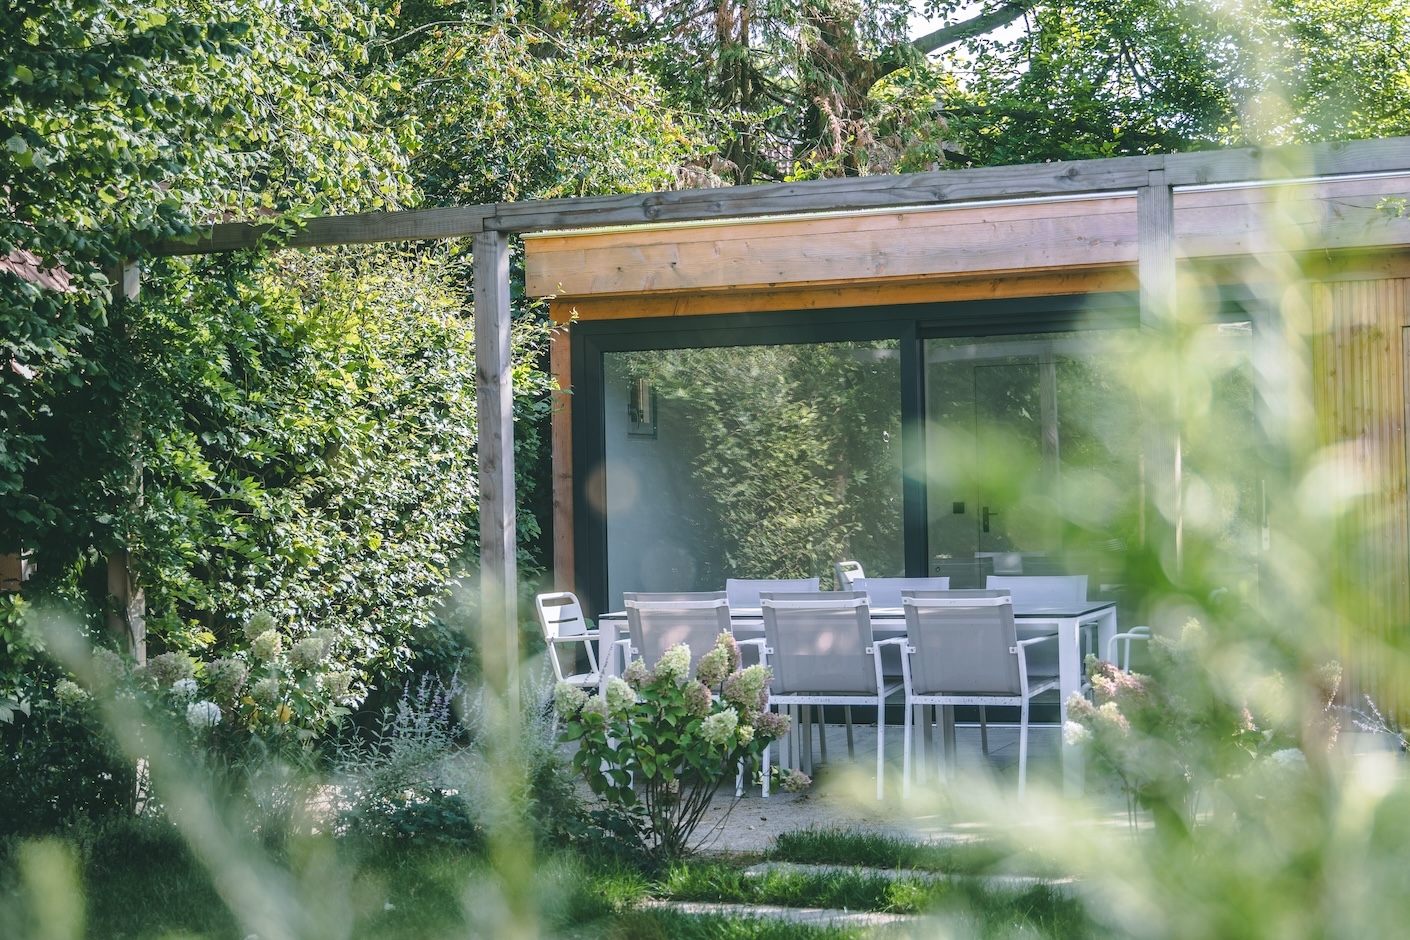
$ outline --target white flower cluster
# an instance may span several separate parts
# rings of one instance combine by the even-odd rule
[[[221,711],[219,706],[211,701],[203,700],[188,704],[186,716],[188,723],[193,729],[198,731],[212,728],[221,721]]]
[[[1064,723],[1062,731],[1064,743],[1070,746],[1080,746],[1091,740],[1093,736],[1091,730],[1077,722],[1070,720]]]
[[[631,708],[636,702],[636,692],[627,682],[620,678],[614,677],[609,680],[605,690],[606,702],[609,714],[616,716],[623,714]]]
[[[676,644],[663,653],[655,668],[655,674],[657,678],[673,681],[678,684],[684,682],[689,675],[691,655],[689,647],[685,644]]]
[[[185,699],[189,699],[195,696],[197,689],[197,681],[193,678],[184,678],[176,681],[172,686],[173,693],[179,697]]]
[[[701,727],[701,734],[704,739],[717,747],[727,747],[738,726],[738,713],[732,708],[727,708],[722,711],[711,715],[704,720]]]

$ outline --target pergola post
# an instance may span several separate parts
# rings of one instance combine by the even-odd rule
[[[512,404],[511,322],[508,238],[504,233],[491,231],[473,236],[473,283],[478,425],[481,615],[481,646],[485,679],[495,691],[503,695],[511,714],[516,714],[519,694],[515,482]]]
[[[1183,567],[1182,492],[1177,284],[1173,189],[1163,168],[1149,171],[1146,184],[1137,188],[1138,269],[1140,326],[1148,341],[1144,346],[1151,352],[1148,373],[1152,380],[1142,391],[1144,450],[1144,474],[1143,535],[1146,546],[1164,549],[1167,544],[1174,557],[1162,560],[1171,562],[1176,573]]]
[[[113,550],[108,556],[107,589],[109,596],[107,619],[107,629],[122,638],[130,653],[139,664],[146,662],[145,594],[137,580],[130,546],[122,546]],[[136,261],[124,260],[108,272],[113,285],[112,302],[115,309],[138,298],[140,294],[140,269]],[[140,460],[133,465],[134,498],[140,506],[142,498],[142,470]]]

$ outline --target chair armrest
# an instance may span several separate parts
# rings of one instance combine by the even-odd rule
[[[1058,638],[1056,634],[1053,634],[1016,641],[1019,648],[1026,648],[1039,643],[1051,641],[1055,642]]]
[[[881,658],[881,647],[901,647],[901,653],[907,652],[907,638],[903,637],[888,637],[883,640],[875,640],[871,641],[871,646],[863,650],[877,658]]]
[[[548,642],[563,644],[581,642],[596,642],[601,636],[595,631],[593,632],[575,635],[554,637]]]

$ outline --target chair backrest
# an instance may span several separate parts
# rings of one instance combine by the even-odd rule
[[[730,608],[756,609],[760,607],[760,592],[816,592],[820,590],[821,579],[816,577],[805,579],[727,579],[726,590]]]
[[[877,694],[875,656],[865,651],[872,646],[871,624],[866,594],[862,592],[810,592],[764,592],[760,597],[767,645],[770,650],[768,661],[773,673],[772,690],[779,694],[798,693]]]
[[[654,667],[664,651],[679,643],[686,643],[690,647],[692,676],[700,658],[713,647],[720,633],[730,631],[729,606],[724,592],[657,593],[628,593],[624,594],[630,640],[636,655],[641,657],[648,667]]]
[[[854,590],[852,584],[855,579],[865,577],[863,567],[859,562],[851,560],[838,561],[834,566],[838,590]]]
[[[1017,638],[1011,599],[1005,590],[968,591],[908,591],[903,594],[903,605],[906,613],[908,644],[915,652],[909,654],[913,693],[919,694],[1017,694],[1022,691],[1016,650]]]
[[[925,578],[857,578],[853,580],[851,590],[863,591],[867,594],[870,608],[902,608],[902,591],[941,591],[950,589],[950,578],[946,576]]]
[[[961,560],[938,557],[932,561],[931,576],[945,576],[950,578],[951,589],[984,589],[987,577],[994,573],[993,557],[979,557]]]
[[[541,627],[546,641],[557,637],[581,636],[589,632],[578,598],[572,592],[556,592],[537,595],[535,603]]]
[[[1059,606],[1086,601],[1088,576],[1084,575],[1044,576],[1006,576],[992,575],[987,578],[986,588],[1008,590],[1015,604],[1042,606]]]

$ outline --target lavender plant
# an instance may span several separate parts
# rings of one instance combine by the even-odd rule
[[[555,691],[555,706],[565,723],[562,740],[580,743],[571,766],[606,803],[628,809],[638,817],[648,858],[665,865],[689,853],[693,835],[721,784],[734,778],[740,766],[753,767],[767,746],[787,731],[788,718],[767,710],[770,671],[759,665],[740,670],[738,647],[730,634],[722,632],[714,647],[701,658],[694,678],[689,677],[690,649],[681,643],[666,651],[651,671],[640,659],[630,665],[623,677],[610,680],[603,695],[590,698],[581,690],[561,682]]]

